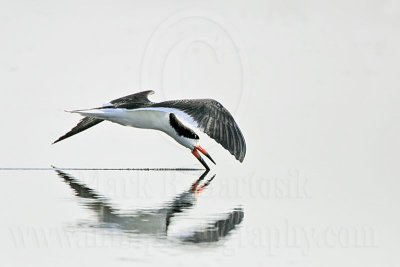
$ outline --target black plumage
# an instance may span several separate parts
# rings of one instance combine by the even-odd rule
[[[170,124],[175,130],[179,136],[183,136],[192,139],[199,139],[198,135],[191,129],[187,127],[179,121],[175,114],[171,113],[169,115],[169,120]]]

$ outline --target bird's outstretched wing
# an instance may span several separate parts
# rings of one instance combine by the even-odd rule
[[[127,108],[132,109],[144,107],[152,103],[148,98],[149,95],[154,94],[154,91],[150,90],[133,94],[113,100],[109,103],[100,108]],[[74,135],[79,133],[96,125],[103,121],[102,119],[92,118],[88,117],[84,117],[79,123],[68,132],[52,143],[54,144]]]
[[[102,119],[93,118],[87,117],[82,118],[79,123],[68,132],[62,136],[60,137],[55,141],[52,143],[54,144],[63,140],[74,135],[94,126],[103,121]]]
[[[195,126],[219,143],[241,162],[244,160],[246,152],[246,145],[244,137],[240,129],[227,109],[217,101],[212,99],[191,99],[187,100],[176,100],[150,104],[149,107],[155,107],[172,108],[177,109],[185,113],[193,119]]]

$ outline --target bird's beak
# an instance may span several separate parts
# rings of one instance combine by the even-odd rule
[[[206,163],[201,156],[196,148],[196,146],[192,151],[192,153],[200,162],[206,169],[207,171],[207,173],[210,169]]]
[[[206,169],[207,171],[210,170],[210,169],[206,163],[201,156],[199,152],[199,151],[212,161],[215,165],[216,164],[215,162],[204,148],[199,145],[198,145],[193,148],[192,153],[200,162]]]
[[[208,158],[216,165],[215,161],[213,160],[209,154],[202,146],[198,145],[194,148],[198,150]]]

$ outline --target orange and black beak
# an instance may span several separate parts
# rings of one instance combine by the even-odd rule
[[[213,160],[209,154],[204,148],[199,145],[196,145],[192,151],[192,153],[200,162],[207,170],[211,170],[210,169],[206,163],[201,156],[199,152],[199,151],[212,161],[215,165],[216,164],[214,160]]]

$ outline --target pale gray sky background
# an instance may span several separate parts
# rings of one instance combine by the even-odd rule
[[[252,224],[262,227],[270,218],[289,218],[292,225],[320,229],[331,227],[366,227],[374,233],[373,247],[337,247],[330,249],[328,244],[308,244],[315,249],[298,258],[283,248],[276,258],[266,255],[264,250],[234,241],[228,245],[243,249],[232,250],[228,261],[246,263],[249,259],[262,258],[275,266],[394,266],[399,264],[398,249],[400,218],[398,214],[399,193],[400,109],[400,3],[394,0],[382,1],[149,1],[0,1],[0,126],[0,167],[133,167],[198,167],[198,163],[187,151],[157,132],[139,130],[105,123],[54,146],[50,143],[71,128],[80,118],[63,110],[92,107],[121,96],[148,89],[156,90],[153,101],[184,98],[215,98],[231,110],[245,136],[248,148],[245,162],[241,165],[215,142],[205,137],[203,143],[217,162],[216,172],[239,175],[258,184],[264,178],[283,177],[293,169],[306,176],[311,197],[307,202],[271,202],[248,197],[246,209],[247,219],[239,235],[251,235]],[[12,177],[4,174],[4,184],[13,185]],[[16,256],[23,252],[14,250]]]

